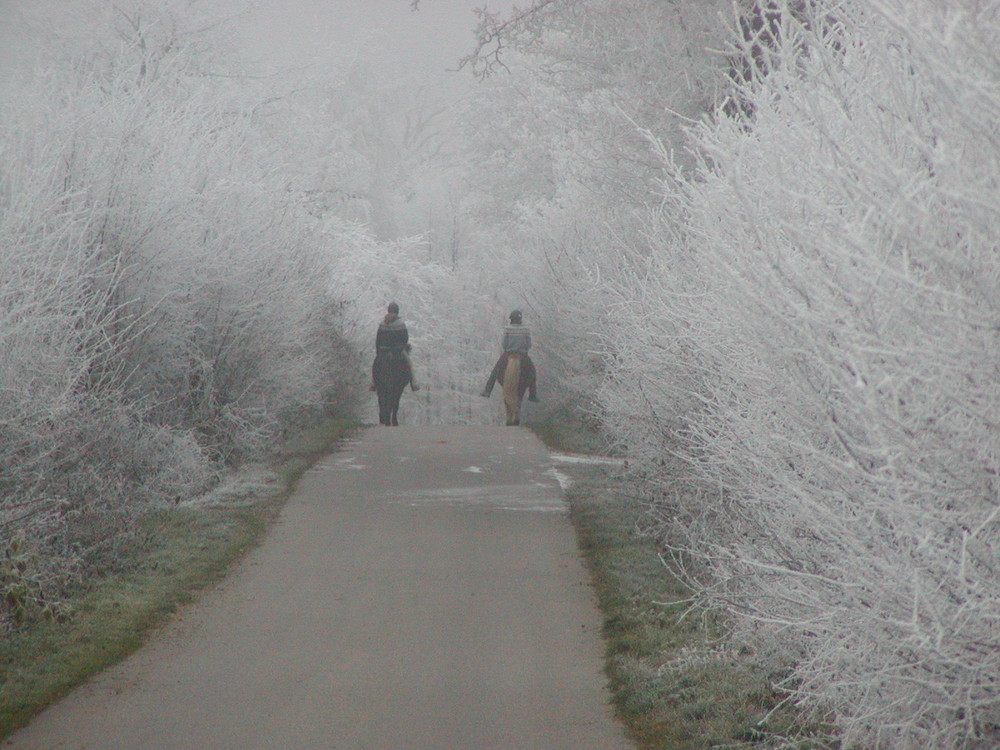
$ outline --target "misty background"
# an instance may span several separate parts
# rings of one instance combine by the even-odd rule
[[[405,395],[400,418],[406,423],[495,423],[500,406],[477,396],[497,354],[501,324],[515,306],[532,329],[541,401],[528,420],[567,420],[595,431],[630,463],[623,484],[650,504],[649,528],[667,556],[690,561],[693,604],[732,617],[735,649],[692,655],[696,659],[763,659],[793,700],[832,728],[828,742],[861,747],[987,748],[1000,727],[1000,504],[1000,418],[998,230],[1000,226],[1000,5],[994,0],[537,0],[477,18],[476,3],[430,0],[341,0],[337,2],[47,2],[0,0],[0,526],[3,543],[38,560],[16,584],[32,594],[0,607],[7,630],[58,602],[60,587],[115,560],[148,510],[204,491],[286,432],[324,413],[373,419],[367,381],[376,323],[393,299],[409,325],[421,392]]]

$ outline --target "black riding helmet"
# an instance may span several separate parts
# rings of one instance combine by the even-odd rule
[[[522,312],[519,310],[513,310],[509,316],[510,322],[514,324],[520,324],[522,321]]]
[[[399,314],[399,307],[397,303],[391,302],[388,306],[387,311],[391,314]]]

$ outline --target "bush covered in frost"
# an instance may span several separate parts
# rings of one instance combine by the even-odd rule
[[[798,660],[788,685],[803,703],[831,713],[847,747],[955,748],[996,741],[1000,712],[1000,369],[1000,281],[997,239],[1000,234],[1000,5],[994,2],[817,2],[769,3],[734,35],[735,86],[731,99],[690,132],[697,166],[664,182],[664,214],[636,283],[623,287],[613,342],[616,367],[605,384],[604,401],[618,432],[663,500],[667,540],[703,560],[712,576],[700,593],[786,645]],[[675,493],[677,477],[663,469],[663,457],[680,458],[694,490]]]
[[[0,107],[0,486],[0,626],[16,624],[38,613],[50,613],[65,586],[98,566],[110,565],[145,509],[205,489],[223,466],[255,452],[294,419],[347,406],[359,369],[355,350],[344,336],[341,306],[331,290],[335,246],[325,247],[278,180],[257,104],[246,92],[199,69],[198,36],[144,8],[131,16],[122,5],[100,50],[36,72],[26,82],[9,82]]]

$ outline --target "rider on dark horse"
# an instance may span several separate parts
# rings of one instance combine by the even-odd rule
[[[388,305],[386,317],[379,324],[376,336],[376,357],[372,367],[372,382],[370,388],[371,392],[376,390],[375,381],[376,365],[379,361],[379,357],[398,356],[404,360],[409,373],[408,381],[413,391],[419,390],[408,354],[410,350],[407,327],[399,315],[399,307],[397,303],[393,302]]]
[[[522,323],[522,312],[514,309],[509,316],[509,325],[505,326],[501,346],[502,352],[490,375],[487,383],[480,395],[489,398],[498,378],[502,376],[507,364],[507,360],[512,353],[517,353],[521,355],[523,364],[523,377],[527,380],[529,396],[528,401],[537,402],[535,366],[527,353],[531,346],[531,337],[529,328]]]

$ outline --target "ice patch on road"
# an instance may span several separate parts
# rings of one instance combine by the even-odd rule
[[[557,513],[566,513],[567,507],[560,493],[554,492],[555,488],[550,485],[524,484],[526,485],[496,485],[481,487],[459,487],[398,493],[395,503],[412,507],[431,507],[438,506],[485,510]]]
[[[357,463],[355,456],[338,456],[329,461],[325,461],[314,466],[310,471],[316,472],[329,471],[364,471],[370,467],[366,464]]]
[[[571,478],[554,467],[544,473],[556,479],[560,486],[564,491],[571,487],[573,483]]]
[[[576,454],[556,452],[552,452],[550,455],[552,461],[557,463],[572,464],[584,464],[601,465],[624,466],[625,460],[620,458],[583,454]]]

